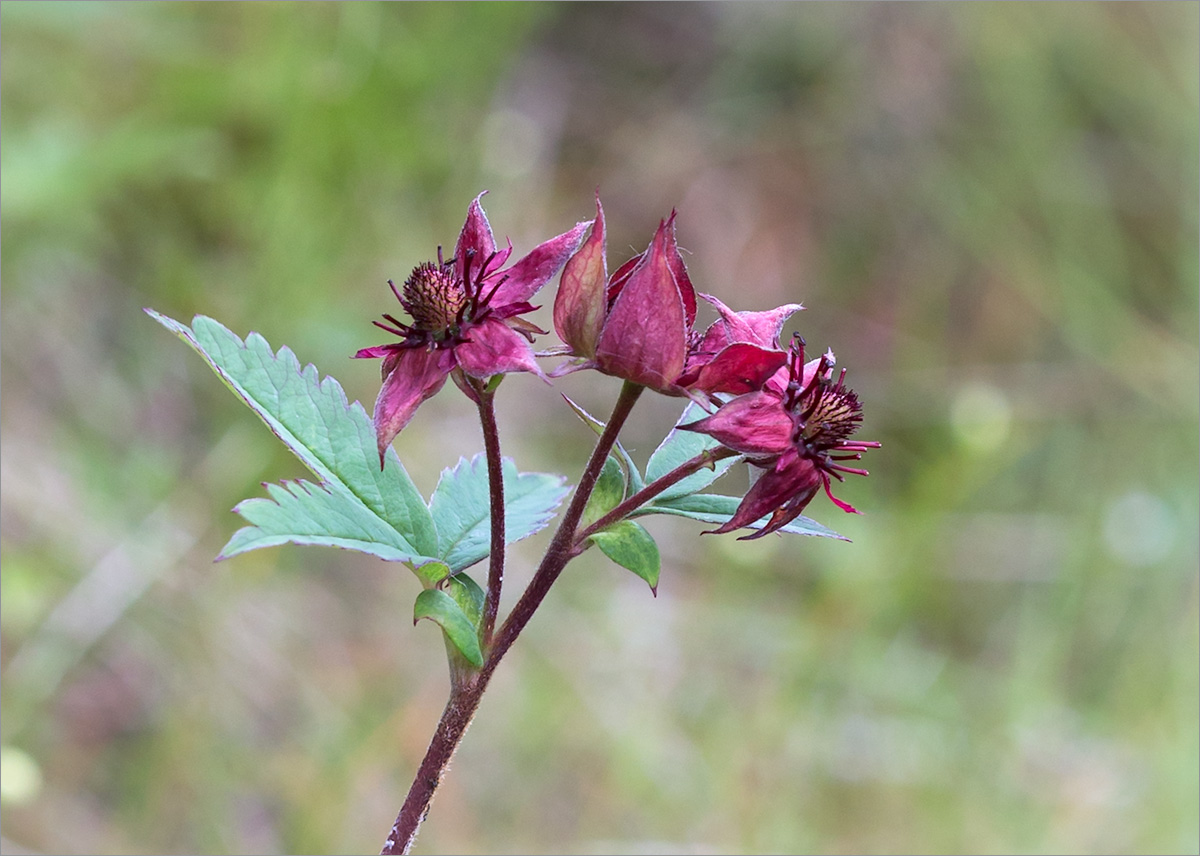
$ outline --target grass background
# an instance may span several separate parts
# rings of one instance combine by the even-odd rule
[[[377,364],[347,357],[382,340],[369,321],[394,307],[385,283],[454,241],[469,201],[482,188],[493,227],[522,250],[592,214],[592,189],[604,193],[614,263],[641,247],[673,206],[694,282],[740,309],[804,302],[793,323],[815,348],[833,347],[867,410],[862,436],[885,444],[841,495],[868,513],[851,518],[821,499],[808,512],[855,542],[705,537],[687,520],[651,519],[665,559],[659,595],[592,553],[572,565],[497,676],[418,842],[418,852],[1196,852],[1198,841],[1198,467],[1198,7],[1194,4],[217,4],[4,2],[2,15],[2,640],[3,844],[5,852],[374,852],[382,843],[446,697],[442,645],[433,626],[410,627],[417,584],[405,570],[348,552],[285,547],[211,563],[239,521],[228,509],[267,482],[305,473],[195,356],[139,310],[212,315],[241,335],[253,329],[330,373],[368,407],[378,388]],[[577,475],[591,436],[568,415],[557,392],[604,412],[617,392],[613,379],[575,374],[550,388],[526,376],[505,383],[500,414],[506,450],[525,469]],[[482,447],[471,405],[452,386],[424,406],[396,447],[426,494],[442,468]],[[633,416],[626,442],[643,461],[675,417],[680,402],[652,396]],[[506,605],[527,580],[545,534],[515,550]]]

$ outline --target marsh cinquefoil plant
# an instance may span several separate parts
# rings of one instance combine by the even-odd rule
[[[736,312],[706,294],[720,317],[703,332],[694,329],[698,298],[676,244],[673,213],[659,225],[646,251],[607,272],[604,213],[597,196],[595,218],[546,241],[511,265],[512,243],[499,250],[478,197],[472,202],[452,256],[418,264],[401,287],[389,284],[409,321],[386,314],[377,325],[398,340],[360,350],[355,357],[382,359],[382,385],[370,420],[359,403],[350,404],[337,381],[252,333],[244,341],[212,319],[198,315],[189,327],[147,308],[149,314],[188,343],[318,478],[267,485],[268,497],[245,500],[234,509],[250,524],[235,533],[218,558],[285,543],[345,547],[408,566],[421,584],[412,616],[435,622],[443,630],[450,669],[450,699],[381,852],[408,853],[445,771],[497,666],[570,561],[593,546],[657,590],[661,563],[655,540],[634,518],[667,513],[717,525],[712,534],[748,528],[751,539],[776,531],[837,538],[841,537],[801,514],[821,488],[846,513],[857,510],[832,496],[830,480],[867,471],[846,464],[880,444],[851,439],[863,419],[860,401],[844,384],[845,370],[833,378],[833,353],[805,362],[804,340],[796,336],[788,349],[779,344],[784,323],[802,306],[793,303],[762,312]],[[502,453],[493,401],[506,374],[527,371],[544,379],[590,369],[622,380],[611,414],[602,422],[566,398],[566,403],[599,437],[529,585],[503,622],[497,624],[507,545],[549,525],[569,491],[560,476],[520,472]],[[484,452],[445,470],[428,503],[414,487],[392,445],[422,402],[441,389],[450,377],[479,410]],[[681,416],[641,470],[617,440],[624,423],[646,388],[687,402]],[[564,347],[536,353],[532,345],[545,331],[521,317],[535,308],[528,301],[561,270],[552,319]],[[760,474],[744,498],[705,491],[737,461],[748,462]],[[466,570],[487,559],[486,583],[482,588]],[[553,355],[569,358],[547,374],[536,361]]]

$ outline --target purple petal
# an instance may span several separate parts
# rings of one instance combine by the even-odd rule
[[[565,264],[554,304],[554,326],[560,338],[571,347],[576,355],[590,358],[595,355],[596,344],[604,324],[607,302],[605,293],[607,277],[603,210],[597,193],[596,199],[597,213],[590,235],[580,248]]]
[[[854,506],[839,499],[832,494],[830,477],[822,472],[822,478],[824,487],[826,494],[831,501],[846,513],[861,514]]]
[[[676,242],[674,220],[677,212],[673,211],[667,221],[662,221],[647,251],[632,258],[621,265],[613,274],[609,282],[608,299],[610,306],[614,303],[635,269],[642,263],[656,243],[661,242],[684,307],[687,328],[690,329],[696,314],[696,304],[695,293]]]
[[[394,343],[360,349],[353,358],[357,359],[370,358],[382,358],[403,347]]]
[[[549,281],[576,251],[592,221],[582,221],[570,230],[542,243],[508,269],[498,274],[504,280],[490,302],[497,306],[512,302],[526,302]]]
[[[612,306],[597,344],[596,361],[604,372],[662,391],[673,390],[675,381],[683,371],[686,355],[686,308],[669,261],[669,249],[675,245],[665,222],[660,227],[650,248],[630,275]]]
[[[701,349],[714,354],[733,342],[746,342],[769,348],[778,348],[780,335],[787,320],[792,314],[803,309],[802,304],[786,304],[770,310],[760,311],[734,312],[716,297],[706,294],[699,295],[715,307],[722,317],[706,331]]]
[[[402,353],[410,349],[400,342],[360,349],[353,358],[384,358],[381,367],[381,381],[386,381],[389,375],[395,367]]]
[[[691,389],[709,393],[722,393],[741,394],[760,389],[787,360],[785,352],[742,342],[729,345],[709,361],[689,370],[679,381],[680,385]]]
[[[508,275],[502,269],[515,250],[510,239],[506,239],[506,246],[502,249],[497,250],[483,275],[485,285],[483,292],[486,296]],[[480,272],[477,266],[472,266],[471,273],[473,278],[478,277]]]
[[[668,262],[675,278],[686,313],[686,327],[690,329],[695,319],[697,310],[696,295],[682,257],[677,247],[674,222],[677,213],[673,210],[667,222],[667,226],[669,230]]]
[[[607,301],[610,306],[614,303],[624,285],[629,279],[632,273],[647,254],[644,252],[631,258],[622,264],[612,275],[609,281],[607,296]]]
[[[487,191],[483,191],[469,206],[467,217],[455,248],[456,271],[461,280],[467,281],[467,256],[470,251],[470,280],[473,282],[480,266],[497,250],[492,231],[486,215],[481,207],[480,200]]]
[[[679,428],[709,435],[727,447],[744,454],[759,455],[780,455],[791,447],[792,421],[783,408],[779,397],[766,392],[753,392],[734,399],[725,404],[714,414]]]
[[[488,318],[476,326],[472,326],[467,333],[470,341],[461,343],[454,348],[454,354],[458,364],[465,372],[475,377],[486,378],[496,374],[521,371],[532,372],[545,379],[543,372],[536,362],[532,349],[528,341],[501,321],[494,318]]]
[[[774,467],[763,474],[748,492],[731,519],[715,530],[710,530],[710,534],[723,534],[749,525],[771,512],[772,518],[764,528],[739,540],[753,540],[777,530],[800,514],[821,486],[821,474],[810,460],[791,451],[780,458]]]
[[[382,468],[386,450],[397,434],[406,426],[421,403],[440,390],[454,364],[454,355],[447,349],[406,348],[388,353],[384,366],[385,370],[390,367],[375,403],[373,419]]]
[[[541,307],[530,304],[524,303],[511,303],[496,307],[490,307],[489,316],[495,318],[502,320],[512,318],[519,315],[535,311]],[[539,331],[544,334],[549,331]]]

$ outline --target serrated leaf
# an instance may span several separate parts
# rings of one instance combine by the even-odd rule
[[[414,560],[414,549],[396,530],[376,516],[363,513],[361,505],[332,494],[328,489],[305,480],[265,485],[270,498],[252,498],[239,503],[233,510],[254,525],[238,530],[218,555],[218,560],[226,559],[249,550],[291,543],[302,545],[331,546],[372,554],[387,561],[410,562]]]
[[[147,308],[146,312],[185,341],[322,482],[319,486],[305,481],[269,490],[271,498],[245,501],[235,509],[254,525],[235,534],[220,555],[224,558],[250,549],[287,543],[334,545],[360,550],[394,561],[421,561],[436,557],[438,538],[431,513],[392,449],[388,452],[381,472],[373,427],[361,403],[349,403],[340,385],[332,376],[321,379],[314,365],[302,366],[289,348],[283,347],[276,354],[262,336],[252,332],[244,341],[210,317],[196,316],[191,328]]]
[[[439,537],[437,556],[456,572],[472,565],[489,555],[491,534],[489,486],[486,460],[482,452],[470,460],[460,459],[454,469],[444,469],[429,506]],[[504,458],[501,463],[504,480],[506,543],[513,543],[539,531],[548,523],[568,491],[561,476],[538,473],[518,473],[513,460]]]
[[[414,606],[414,626],[420,619],[429,619],[440,625],[446,637],[468,662],[478,668],[482,666],[483,660],[475,626],[457,602],[447,593],[438,589],[426,589],[417,596]]]
[[[614,446],[625,469],[627,485],[627,494],[631,495],[645,487],[645,482],[637,466],[618,439]],[[562,397],[581,421],[600,436],[607,424],[593,416],[563,393]]]
[[[652,536],[640,525],[627,519],[590,536],[589,540],[596,544],[607,557],[619,565],[630,570],[649,584],[653,593],[656,595],[661,563],[658,547]]]
[[[650,458],[647,464],[645,477],[648,482],[653,482],[703,452],[720,446],[719,442],[705,434],[681,430],[677,427],[672,429]],[[721,477],[738,458],[732,457],[717,461],[711,469],[704,468],[674,484],[656,497],[657,502],[693,494],[707,487]],[[675,425],[689,423],[704,417],[705,411],[694,402],[690,402]]]
[[[738,497],[714,494],[695,494],[663,502],[657,501],[632,512],[630,518],[652,514],[670,514],[708,523],[722,524],[731,519],[741,501]],[[778,531],[796,534],[832,538],[845,541],[851,540],[809,518],[800,516],[784,526]],[[754,529],[760,529],[765,526],[769,518],[765,516],[748,527]]]
[[[625,497],[625,481],[620,463],[611,456],[607,458],[582,516],[581,526],[586,527],[598,520],[618,505]]]

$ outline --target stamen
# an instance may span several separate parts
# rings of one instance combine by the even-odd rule
[[[408,335],[409,332],[411,332],[411,328],[405,329],[395,329],[378,321],[372,321],[373,324],[391,334],[403,337]],[[405,325],[397,325],[400,326],[407,326]]]
[[[469,275],[469,271],[464,270],[464,279],[465,289],[469,300],[473,300],[478,307],[479,303],[479,298],[482,291],[488,265],[493,261],[497,254],[494,250],[484,261],[475,277],[474,282]],[[468,251],[473,255],[474,251]]]
[[[817,386],[823,386],[827,384],[826,374],[832,365],[827,354],[822,356],[813,377],[803,391],[802,395],[806,396],[812,392]],[[801,373],[803,369],[803,364],[801,364]]]
[[[830,467],[831,470],[838,470],[842,472],[865,476],[869,476],[869,471],[865,469],[847,467],[837,464],[835,464]],[[838,473],[833,473],[834,476],[839,478],[839,480],[845,480],[836,474]]]
[[[479,282],[482,283],[488,276],[488,270],[492,263],[499,256],[499,251],[494,250],[487,258],[481,267],[479,275]]]
[[[801,421],[807,425],[813,414],[822,400],[824,390],[822,389],[817,391],[812,403],[802,412]],[[810,387],[813,385],[810,382]]]
[[[468,249],[464,251],[463,266],[463,282],[464,290],[467,294],[469,301],[470,295],[470,285],[471,281],[470,272],[471,264],[476,253],[475,249]]]
[[[509,279],[509,275],[507,274],[498,280],[494,287],[489,292],[486,297],[483,297],[479,302],[479,307],[486,307],[501,285],[502,285]]]

